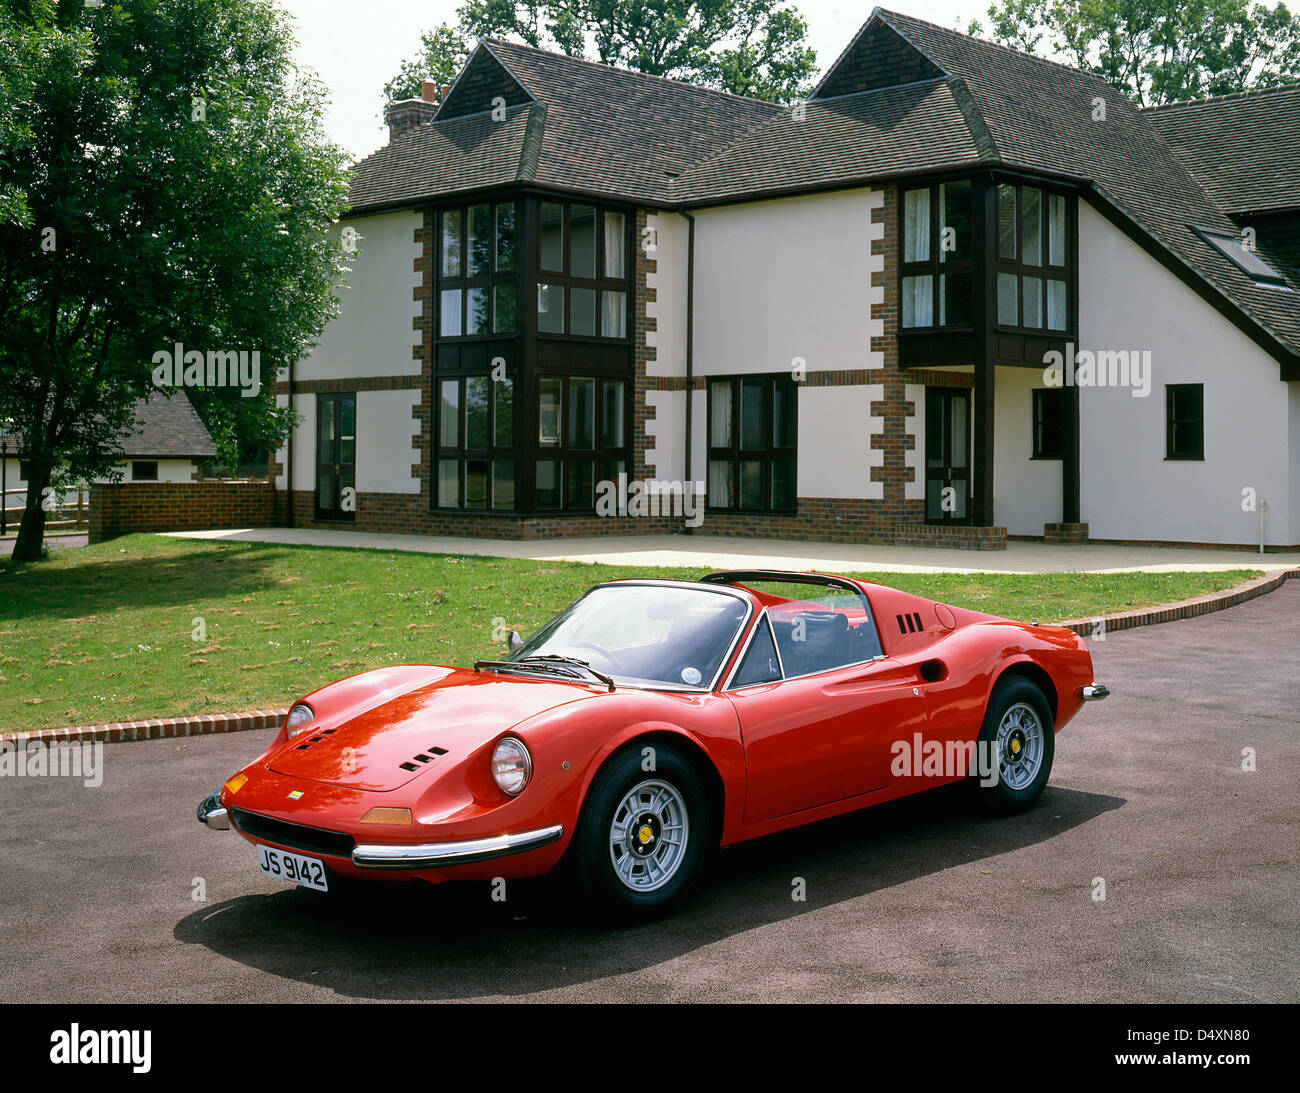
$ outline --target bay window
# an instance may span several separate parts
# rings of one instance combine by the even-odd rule
[[[1064,332],[1069,329],[1068,211],[1066,197],[1026,185],[998,184],[996,196],[997,222],[996,284],[998,325],[1033,330]]]
[[[624,340],[628,335],[628,259],[630,222],[624,213],[579,203],[540,201],[538,208],[537,320],[539,333],[574,337]]]
[[[438,262],[437,325],[439,338],[511,334],[517,326],[517,287],[518,211],[515,201],[477,204],[444,210],[437,217]]]
[[[970,180],[957,180],[903,192],[902,271],[900,321],[904,328],[924,328],[940,326],[961,326],[971,323],[971,281],[972,247],[971,215],[972,185]]]

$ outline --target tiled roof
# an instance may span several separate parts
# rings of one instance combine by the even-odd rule
[[[1208,192],[1225,211],[1233,213],[1300,207],[1300,83],[1153,108],[1144,112]]]
[[[953,81],[932,80],[807,102],[799,120],[789,108],[737,140],[722,152],[683,174],[672,186],[672,194],[679,202],[712,201],[791,189],[835,185],[906,172],[918,167],[957,166],[977,161],[981,156],[955,94]]]
[[[508,184],[524,179],[524,149],[530,127],[540,129],[545,123],[545,107],[534,103],[507,108],[504,122],[493,121],[490,111],[414,127],[399,136],[392,142],[355,166],[351,183],[351,203],[354,211],[364,211],[492,186]]]
[[[181,458],[196,459],[216,456],[217,451],[209,433],[184,392],[176,392],[170,397],[158,393],[137,402],[134,409],[136,431],[122,442],[121,455],[130,458]]]

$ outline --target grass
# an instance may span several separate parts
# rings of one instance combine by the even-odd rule
[[[243,543],[219,543],[135,535],[80,549],[51,551],[48,559],[33,565],[0,564],[0,732],[284,705],[326,682],[376,666],[402,662],[464,664],[502,653],[503,644],[492,639],[496,620],[527,635],[596,582],[620,576],[696,577],[700,569],[637,567]],[[1054,621],[1173,601],[1229,587],[1259,574],[1255,570],[1209,573],[1041,574],[869,574],[865,576],[942,601],[1011,617]]]

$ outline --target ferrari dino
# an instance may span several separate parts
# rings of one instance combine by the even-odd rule
[[[1105,697],[1084,642],[1068,628],[1019,623],[861,581],[819,574],[732,570],[689,581],[631,579],[596,586],[525,642],[512,632],[508,654],[467,668],[410,665],[376,669],[325,686],[294,703],[271,746],[200,804],[197,817],[210,828],[233,828],[254,845],[264,874],[321,891],[360,879],[478,880],[542,875],[564,864],[591,902],[618,915],[659,913],[685,897],[711,850],[951,783],[966,782],[975,797],[1001,813],[1026,809],[1040,796],[1052,768],[1055,734],[1090,700]]]

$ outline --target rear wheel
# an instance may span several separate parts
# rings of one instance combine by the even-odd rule
[[[640,748],[617,755],[596,775],[583,808],[574,841],[575,867],[582,888],[598,910],[627,918],[651,917],[665,912],[685,897],[697,876],[712,838],[705,790],[693,766],[677,752],[664,746],[655,748],[653,770],[646,770]]]
[[[991,694],[978,741],[979,766],[971,776],[982,804],[995,813],[1009,814],[1026,810],[1037,800],[1049,778],[1054,756],[1054,724],[1049,705],[1039,687],[1024,677],[1014,676],[1000,680]],[[990,769],[990,777],[981,779],[977,769]]]

